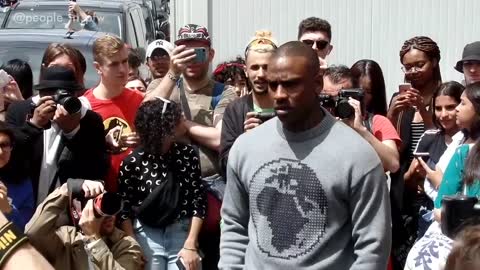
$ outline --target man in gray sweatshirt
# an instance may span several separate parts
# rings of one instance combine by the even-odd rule
[[[220,269],[331,269],[336,270],[347,269],[386,270],[391,242],[391,224],[388,192],[381,163],[373,148],[352,129],[337,121],[320,106],[315,91],[320,80],[318,59],[311,48],[296,40],[282,45],[271,58],[267,75],[270,90],[274,96],[277,117],[240,136],[231,149],[227,167],[227,184],[222,211],[223,224],[222,228]]]

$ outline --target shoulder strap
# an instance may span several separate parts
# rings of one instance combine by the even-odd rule
[[[211,108],[214,109],[215,109],[219,102],[222,96],[224,89],[225,85],[222,83],[216,82],[215,81],[212,95]]]
[[[181,107],[182,107],[184,114],[186,119],[190,121],[192,120],[191,112],[189,106],[188,101],[186,97],[185,90],[183,86],[183,80],[181,79],[180,78],[177,82],[177,87],[179,88],[180,96]]]

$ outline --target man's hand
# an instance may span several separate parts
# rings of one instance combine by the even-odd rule
[[[246,115],[246,120],[244,123],[244,131],[246,132],[252,129],[257,127],[261,124],[263,123],[260,119],[256,118],[257,113],[255,112],[248,112]]]
[[[89,199],[85,207],[82,211],[82,213],[81,217],[79,221],[79,225],[81,228],[84,234],[89,237],[93,237],[97,239],[101,238],[100,231],[101,226],[103,219],[104,218],[96,218],[94,214],[93,203],[93,199]]]
[[[137,147],[140,143],[140,138],[137,134],[136,132],[131,132],[133,133],[123,135],[120,137],[119,144],[122,147],[131,147],[133,148]]]
[[[186,49],[186,45],[180,45],[175,48],[172,52],[172,54],[170,62],[170,71],[176,76],[180,76],[186,68],[188,64],[190,64],[195,58],[196,57],[194,49]]]
[[[85,198],[93,198],[103,193],[104,191],[104,187],[103,183],[97,181],[85,180],[84,181],[82,185],[82,190],[83,190],[85,194]]]
[[[78,3],[73,1],[70,1],[69,4],[69,10],[68,8],[69,13],[74,14],[74,13],[78,13],[81,9]]]
[[[197,251],[183,249],[183,247],[178,254],[178,257],[182,259],[182,262],[186,269],[187,270],[194,270],[199,269],[199,267],[201,263],[201,259]]]
[[[62,105],[58,105],[53,120],[61,128],[64,133],[69,133],[71,132],[80,125],[81,116],[80,112],[73,114],[69,114]]]
[[[120,138],[116,139],[115,136],[116,138],[115,134],[120,132],[122,129],[123,128],[119,126],[115,126],[115,127],[109,130],[105,137],[108,149],[109,149],[115,152],[119,151],[121,148],[119,142]]]
[[[11,213],[12,209],[12,208],[8,200],[8,192],[6,187],[1,181],[0,184],[0,210],[3,214],[7,214]]]
[[[53,118],[57,109],[56,103],[54,102],[52,97],[50,96],[45,96],[39,99],[39,105],[35,108],[33,116],[30,120],[31,123],[35,126],[39,128],[43,128],[47,126],[52,118]]]
[[[9,75],[10,81],[4,88],[4,94],[5,100],[7,103],[11,103],[17,101],[24,100],[17,82],[15,81],[13,77]]]

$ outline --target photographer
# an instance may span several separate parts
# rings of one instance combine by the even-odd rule
[[[26,228],[26,232],[33,246],[37,248],[42,255],[58,269],[97,269],[101,270],[142,269],[141,249],[136,241],[115,227],[115,216],[104,216],[97,218],[94,208],[94,203],[92,199],[105,192],[103,184],[95,181],[84,180],[79,187],[83,190],[85,199],[89,199],[81,212],[77,212],[79,216],[78,227],[71,224],[62,224],[60,216],[72,205],[69,194],[74,193],[73,188],[69,188],[66,183],[49,195],[46,199],[38,208]],[[75,215],[73,211],[71,217],[75,221]],[[73,181],[83,181],[77,179]]]
[[[396,172],[399,167],[399,159],[398,146],[402,143],[395,129],[386,117],[378,114],[373,115],[365,110],[366,107],[370,107],[370,104],[365,104],[365,99],[364,90],[359,90],[360,101],[348,96],[348,103],[353,109],[350,116],[341,120],[356,131],[371,144],[381,159],[383,167],[385,171]],[[342,89],[352,88],[357,86],[357,79],[348,67],[344,66],[333,66],[326,69],[324,76],[324,93],[333,96],[338,96]]]
[[[13,157],[23,168],[18,170],[19,174],[25,172],[31,178],[34,191],[34,196],[38,203],[42,202],[45,198],[57,185],[61,185],[69,178],[104,179],[108,167],[108,163],[102,122],[100,116],[87,108],[76,96],[84,88],[77,83],[74,72],[70,69],[59,66],[52,66],[45,69],[39,84],[35,86],[40,94],[27,100],[12,104],[7,113],[9,124],[14,126],[17,138],[17,145],[13,152]]]

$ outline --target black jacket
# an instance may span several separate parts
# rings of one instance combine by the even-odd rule
[[[224,113],[222,121],[221,140],[220,162],[223,177],[226,173],[226,168],[230,149],[235,141],[240,135],[244,133],[244,123],[246,119],[246,114],[254,110],[253,102],[253,98],[251,94],[250,95],[244,96],[231,102],[227,107]]]
[[[101,117],[96,113],[90,110],[86,114],[80,121],[80,128],[73,138],[69,139],[63,135],[57,155],[57,173],[58,179],[62,184],[69,178],[77,178],[97,180],[98,179],[104,179],[109,167],[109,157],[106,150],[106,146],[103,123]],[[27,120],[33,112],[34,106],[31,99],[14,103],[10,105],[7,111],[6,120],[7,124],[14,129],[15,137],[16,141],[12,156],[13,161],[20,170],[25,170],[32,181],[33,188],[35,196],[37,196],[38,188],[41,183],[39,183],[40,169],[43,157],[43,130],[32,125]]]

